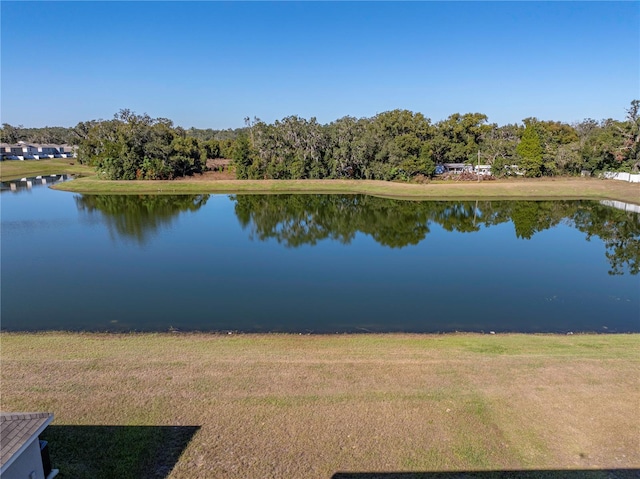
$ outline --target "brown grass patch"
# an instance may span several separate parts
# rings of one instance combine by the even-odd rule
[[[337,336],[168,334],[113,335],[91,334],[2,334],[2,409],[7,410],[43,410],[55,412],[57,425],[200,426],[171,474],[171,478],[212,477],[283,477],[328,478],[337,471],[441,471],[503,469],[566,469],[639,467],[640,344],[637,335],[582,336],[470,335],[351,335]]]

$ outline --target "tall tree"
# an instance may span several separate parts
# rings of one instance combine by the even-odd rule
[[[248,136],[245,134],[241,134],[236,140],[234,150],[233,148],[232,157],[235,168],[237,178],[240,179],[256,178],[255,166],[252,170],[253,157],[251,149],[251,145]]]
[[[436,124],[435,136],[433,142],[433,152],[435,163],[463,163],[474,160],[477,156],[483,137],[493,128],[486,124],[487,116],[480,113],[469,113],[463,114],[455,113],[444,120]]]
[[[632,171],[636,172],[640,170],[640,100],[633,100],[627,112],[627,120],[623,132],[624,141],[621,150],[621,154],[623,158],[628,164]]]
[[[7,123],[2,123],[1,138],[2,142],[9,143],[16,143],[19,141],[20,137],[19,131],[20,127],[15,127]]]
[[[499,127],[493,124],[483,138],[482,153],[483,162],[490,165],[492,169],[492,173],[497,176],[502,176],[509,175],[512,171],[509,166],[516,164],[518,160],[516,150],[521,132],[521,128],[517,124],[512,124]]]
[[[524,171],[526,176],[531,177],[541,176],[543,163],[543,151],[539,136],[534,121],[530,121],[525,120],[526,126],[520,142],[516,148],[516,151],[520,158],[520,168]]]

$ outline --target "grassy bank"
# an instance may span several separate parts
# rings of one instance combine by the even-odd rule
[[[640,185],[620,181],[585,178],[573,178],[515,179],[477,182],[444,182],[434,181],[427,184],[414,184],[378,181],[358,180],[210,180],[206,175],[172,181],[111,181],[98,179],[92,168],[78,164],[72,159],[54,159],[37,161],[5,161],[0,163],[0,176],[2,181],[41,174],[67,173],[84,176],[71,182],[55,185],[55,189],[80,193],[111,194],[184,194],[217,193],[357,193],[396,198],[419,199],[591,199],[595,200],[612,199],[631,203],[640,204]]]
[[[323,336],[266,335],[152,334],[119,335],[58,333],[29,334],[2,333],[2,409],[8,411],[52,411],[57,417],[47,433],[53,459],[67,477],[164,477],[181,478],[204,477],[282,477],[329,478],[336,472],[606,469],[639,467],[640,342],[638,335],[347,335]],[[532,477],[551,477],[542,472]]]
[[[87,175],[95,175],[95,171],[93,168],[80,164],[74,159],[49,159],[47,160],[27,160],[23,161],[15,160],[8,160],[0,162],[0,180],[5,181],[17,179],[25,177],[31,177],[39,175],[62,174]]]
[[[596,200],[611,199],[640,204],[640,185],[617,181],[579,178],[547,179],[521,179],[477,182],[432,182],[428,184],[413,184],[364,180],[225,180],[203,181],[194,180],[164,181],[101,181],[92,176],[67,183],[56,185],[55,189],[85,193],[121,194],[134,193],[160,194],[203,193],[356,193],[395,198],[419,199],[591,199]]]

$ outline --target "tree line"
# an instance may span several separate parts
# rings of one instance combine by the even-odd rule
[[[416,181],[434,176],[437,165],[446,163],[489,164],[495,176],[522,174],[531,177],[563,175],[596,174],[602,171],[621,171],[636,172],[640,170],[640,100],[633,100],[623,121],[586,119],[575,124],[527,118],[520,124],[499,125],[488,122],[488,117],[480,113],[453,114],[444,120],[434,123],[422,114],[406,110],[387,111],[370,118],[343,117],[328,124],[319,124],[315,118],[308,119],[293,115],[269,124],[257,118],[245,120],[246,128],[219,130],[174,127],[171,120],[136,114],[128,110],[121,110],[110,120],[80,122],[75,128],[23,129],[4,124],[2,130],[3,142],[21,138],[30,141],[46,138],[79,146],[79,161],[96,167],[101,174],[110,179],[167,179],[204,172],[207,159],[231,158],[238,179],[304,179],[341,178]]]
[[[489,123],[486,115],[479,113],[454,114],[434,124],[422,114],[404,110],[395,110],[381,113],[371,118],[344,117],[326,125],[320,125],[314,117],[309,120],[292,115],[270,125],[258,119],[246,120],[248,129],[237,138],[233,157],[238,178],[296,179],[301,178],[357,178],[387,180],[405,180],[434,176],[436,165],[446,163],[489,164],[495,176],[506,176],[518,172],[530,177],[581,174],[584,170],[591,174],[603,171],[638,171],[640,167],[640,101],[633,100],[624,121],[587,119],[572,125],[560,122],[525,118],[522,125],[512,124],[501,126]]]

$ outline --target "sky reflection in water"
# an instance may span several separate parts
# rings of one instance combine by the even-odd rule
[[[604,332],[640,331],[639,298],[640,215],[588,201],[413,202],[354,195],[209,195],[154,196],[78,195],[41,188],[18,194],[2,191],[2,328],[8,330],[167,330],[333,332],[392,331],[435,332],[445,331]]]

